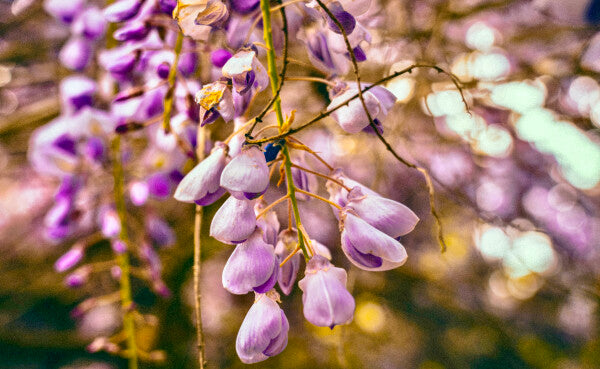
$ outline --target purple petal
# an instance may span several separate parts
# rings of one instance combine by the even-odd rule
[[[254,231],[256,227],[256,220],[253,208],[253,202],[246,200],[241,200],[231,196],[223,204],[215,214],[210,227],[210,235],[216,239],[224,243],[231,244],[242,242],[247,239]]]
[[[276,281],[277,265],[273,247],[265,243],[262,239],[261,231],[257,229],[246,242],[237,245],[227,262],[223,270],[222,281],[224,288],[230,292],[236,294],[244,294],[249,292],[256,288],[260,290],[270,290]],[[271,284],[270,288],[266,288],[268,284]]]

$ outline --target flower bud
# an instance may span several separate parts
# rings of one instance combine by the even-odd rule
[[[299,251],[289,259],[284,265],[280,267],[280,271],[278,277],[278,283],[280,288],[284,294],[289,295],[293,288],[300,265],[301,258],[301,254]],[[279,235],[279,241],[278,241],[275,249],[275,253],[278,258],[279,263],[283,262],[296,248],[298,235],[296,230],[291,230],[285,229]]]
[[[273,245],[277,244],[277,236],[279,232],[280,224],[278,220],[277,215],[274,211],[266,211],[268,212],[256,220],[257,227],[258,227],[262,230],[263,234],[263,238],[266,243]],[[254,209],[256,216],[265,208],[266,204],[265,200],[260,200],[255,203]]]
[[[351,321],[353,317],[355,306],[354,298],[346,289],[347,274],[344,269],[335,267],[326,259],[320,255],[316,255],[307,262],[305,277],[298,283],[299,287],[303,292],[303,310],[305,318],[314,325],[333,328],[336,325],[345,324]]]
[[[233,158],[230,162],[224,169],[221,175],[220,184],[234,196],[239,199],[253,199],[261,195],[267,190],[269,183],[269,170],[264,155],[258,146],[244,146],[239,154]]]
[[[54,265],[55,270],[58,272],[63,272],[71,268],[81,261],[83,257],[84,253],[83,245],[77,244],[59,258]]]
[[[242,362],[249,364],[259,362],[267,359],[268,357],[277,355],[284,349],[287,344],[289,327],[288,321],[284,313],[275,300],[279,299],[276,292],[272,291],[267,294],[256,294],[256,300],[246,315],[238,333],[236,341],[236,351]]]
[[[73,35],[62,48],[59,54],[59,59],[64,66],[72,70],[81,71],[86,67],[91,58],[92,50],[88,40]]]
[[[107,24],[102,14],[101,10],[96,7],[91,7],[87,9],[77,17],[72,26],[72,32],[77,35],[81,35],[90,40],[96,40],[103,36],[107,28]]]
[[[145,204],[148,198],[149,194],[149,187],[147,183],[141,181],[137,181],[132,183],[129,189],[129,195],[131,200],[134,205],[139,206]]]
[[[253,202],[248,200],[241,200],[231,196],[223,204],[214,215],[210,228],[210,236],[226,244],[235,244],[243,242],[253,233],[256,227],[256,220],[253,208]]]
[[[262,232],[258,227],[246,242],[238,244],[229,258],[223,270],[222,277],[222,282],[225,289],[234,294],[244,294],[253,290],[259,293],[263,293],[273,288],[277,280],[278,266],[273,247],[262,240]]]
[[[211,53],[210,58],[211,62],[215,67],[222,68],[225,64],[232,56],[232,54],[228,51],[224,49],[217,49]]]

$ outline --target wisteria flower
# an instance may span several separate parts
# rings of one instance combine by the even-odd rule
[[[233,252],[230,256],[223,270],[222,281],[224,288],[230,292],[236,294],[245,294],[253,290],[259,293],[264,293],[270,290],[276,284],[279,267],[275,255],[273,246],[265,243],[262,237],[262,232],[258,227],[251,236],[245,242],[238,244]]]
[[[253,199],[263,194],[267,189],[269,182],[269,170],[263,153],[258,146],[243,146],[241,152],[231,160],[224,169],[221,175],[220,185],[226,189],[235,197],[239,199]]]
[[[254,303],[246,315],[238,333],[236,341],[236,351],[242,362],[249,364],[259,362],[281,353],[287,344],[289,325],[288,321],[283,311],[277,303],[279,297],[275,291],[271,291],[266,294],[257,294]]]
[[[205,85],[196,95],[195,100],[200,106],[200,117],[202,126],[212,123],[220,116],[227,122],[232,120],[235,114],[235,110],[233,96],[226,83],[218,81]]]
[[[347,208],[352,209],[366,222],[393,238],[397,238],[410,232],[414,229],[419,220],[415,213],[403,204],[380,196],[368,195],[362,193],[361,189],[357,186],[350,191],[348,198]]]
[[[173,12],[174,18],[176,18],[184,34],[198,41],[206,41],[208,38],[213,25],[215,25],[227,18],[228,12],[226,5],[221,0],[186,0],[177,2],[177,6]]]
[[[349,211],[343,211],[340,215],[341,243],[343,252],[353,264],[362,269],[376,271],[383,271],[395,268],[404,264],[407,259],[407,254],[405,248],[397,240],[380,231]]]
[[[231,57],[225,64],[222,69],[223,75],[228,78],[232,79],[233,86],[238,93],[242,94],[248,91],[252,88],[256,88],[256,91],[260,91],[267,87],[269,83],[269,78],[267,72],[256,56],[256,52],[252,50],[242,50]]]
[[[292,290],[297,277],[297,273],[299,269],[301,260],[301,254],[296,252],[286,263],[281,266],[278,278],[278,283],[280,288],[284,294],[289,295]],[[275,253],[277,256],[280,263],[292,253],[295,251],[298,235],[296,230],[284,229],[279,235],[279,239],[275,248]]]
[[[253,208],[253,201],[245,200],[241,200],[231,196],[223,204],[215,214],[211,223],[210,230],[210,236],[226,244],[234,244],[246,241],[256,228],[256,220]]]
[[[348,133],[358,133],[369,125],[369,120],[365,112],[361,101],[357,97],[345,105],[333,112],[332,116],[341,127]],[[395,96],[388,90],[380,86],[376,86],[363,93],[364,100],[372,119],[377,123],[384,119],[388,112],[393,106],[396,100]],[[328,107],[330,109],[342,104],[347,100],[355,96],[359,92],[355,85],[336,95],[332,100]],[[361,87],[366,87],[366,84],[362,84]]]
[[[344,269],[335,267],[325,258],[319,255],[315,255],[307,264],[306,268],[305,277],[298,283],[299,287],[303,292],[303,310],[305,318],[314,325],[333,328],[336,325],[345,324],[349,322],[353,319],[355,304],[354,299],[346,288],[347,275]]]
[[[220,178],[227,161],[227,146],[221,143],[217,143],[211,154],[196,166],[182,179],[177,188],[174,195],[175,199],[184,202],[195,202],[200,205],[209,205],[213,203],[221,197],[225,193],[225,189],[220,186]]]

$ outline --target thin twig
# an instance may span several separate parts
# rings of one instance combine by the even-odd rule
[[[256,215],[256,216],[257,221],[260,217],[264,216],[267,212],[280,203],[284,201],[289,198],[289,195],[286,194],[272,203],[270,204],[260,211],[260,213]]]
[[[195,210],[194,233],[194,266],[193,270],[194,288],[194,293],[196,328],[199,368],[203,369],[205,364],[205,358],[204,351],[205,345],[204,340],[201,307],[201,231],[203,215],[203,207],[199,205],[196,205]],[[206,132],[204,127],[199,126],[197,134],[197,143],[196,156],[199,162],[203,160],[205,155],[205,150]]]
[[[271,99],[268,103],[263,109],[254,119],[254,124],[250,128],[246,134],[246,138],[251,137],[252,132],[258,123],[262,122],[262,120],[271,108],[275,102],[278,100],[284,83],[288,65],[289,64],[288,57],[289,40],[288,33],[288,25],[287,18],[284,7],[280,7],[280,11],[282,18],[282,31],[284,34],[283,61],[282,69],[279,75],[279,83],[276,91],[273,95]]]
[[[364,111],[369,121],[370,126],[376,134],[379,139],[393,155],[400,162],[407,166],[415,169],[422,173],[425,179],[428,189],[431,212],[435,219],[438,226],[438,240],[443,253],[446,249],[446,245],[443,234],[442,222],[435,206],[435,194],[432,182],[427,170],[410,163],[395,152],[389,143],[387,142],[379,131],[369,111],[363,96],[361,85],[358,63],[346,33],[342,25],[334,15],[321,0],[316,0],[319,5],[328,15],[334,22],[341,32],[351,59],[358,89],[358,97],[361,102]],[[464,96],[456,78],[453,74],[448,74],[454,84],[460,89],[461,96],[469,114],[470,112]]]
[[[279,140],[296,133],[327,117],[336,111],[359,97],[359,94],[357,93],[330,109],[320,113],[316,116],[307,122],[302,124],[295,128],[291,128],[286,131],[274,136],[258,139],[247,139],[246,142],[252,144],[260,144],[266,142]],[[417,68],[427,68],[436,70],[439,73],[450,76],[454,75],[435,65],[423,64],[414,64],[406,68],[381,79],[362,89],[363,93],[368,91],[375,87],[406,73],[410,73]],[[462,95],[462,87],[459,80],[452,79],[453,82]],[[462,102],[466,104],[464,97]],[[468,105],[464,105],[468,108]]]
[[[299,188],[296,188],[296,191],[317,199],[327,203],[335,207],[339,210],[343,210],[343,207],[325,198],[310,192],[303,190]]]
[[[352,190],[342,182],[334,178],[318,172],[312,170],[292,163],[292,167],[294,167],[306,172],[309,173],[313,174],[331,181],[337,184],[342,187],[348,191]]]

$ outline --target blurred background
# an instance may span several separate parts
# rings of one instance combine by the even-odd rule
[[[387,272],[365,272],[351,266],[340,250],[336,219],[328,206],[311,201],[301,204],[301,213],[311,236],[331,248],[334,264],[349,270],[349,286],[357,305],[353,323],[333,329],[317,328],[303,319],[300,289],[281,300],[290,324],[289,344],[282,354],[257,364],[255,368],[510,368],[571,369],[600,368],[600,328],[598,321],[600,294],[600,87],[597,80],[600,72],[600,2],[585,0],[542,1],[512,0],[383,0],[372,11],[370,30],[373,42],[364,48],[368,59],[361,66],[363,81],[371,82],[420,60],[452,71],[462,82],[470,112],[466,111],[458,91],[447,77],[430,70],[416,70],[385,84],[399,99],[383,124],[385,137],[402,156],[428,169],[434,180],[436,204],[441,215],[448,247],[446,253],[440,253],[425,182],[419,173],[398,163],[372,134],[345,134],[330,117],[297,136],[356,180],[410,207],[422,219],[415,230],[401,239],[409,254],[407,265]],[[43,231],[44,216],[53,205],[58,180],[34,171],[28,160],[28,144],[33,131],[60,115],[59,82],[71,73],[58,63],[58,52],[69,36],[69,29],[46,13],[38,0],[17,12],[11,0],[0,0],[0,159],[0,368],[122,368],[126,362],[117,356],[85,349],[95,338],[112,335],[120,325],[119,308],[114,298],[115,283],[108,269],[76,289],[65,286],[66,273],[56,272],[54,262],[77,242],[86,242],[85,264],[103,263],[113,258],[109,243],[92,231],[52,243]],[[141,363],[143,368],[196,368],[195,330],[193,321],[192,260],[193,206],[168,198],[150,198],[144,208],[131,208],[132,216],[147,220],[155,215],[171,228],[168,245],[159,249],[163,281],[169,292],[160,296],[141,279],[133,279],[134,299],[141,313],[138,332],[139,346],[165,359]],[[231,295],[221,287],[221,271],[232,249],[206,236],[203,240],[203,312],[208,368],[245,368],[235,354],[235,336],[253,297]],[[322,85],[288,82],[282,94],[284,110],[298,109],[297,122],[309,119],[328,105],[328,94]],[[309,62],[301,43],[289,50],[295,58]],[[131,143],[132,156],[145,151],[144,139]],[[230,134],[211,126],[215,140]],[[223,200],[205,209],[209,220]],[[307,75],[307,70],[293,65],[291,73]],[[277,191],[267,194],[267,201],[280,197]],[[284,211],[278,216],[283,226],[288,225]],[[208,235],[209,221],[205,221],[203,234]],[[134,173],[134,161],[125,170]],[[323,181],[319,190],[326,196]]]

